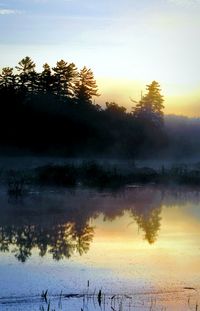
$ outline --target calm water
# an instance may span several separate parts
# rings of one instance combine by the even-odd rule
[[[47,300],[51,299],[51,309],[75,311],[88,310],[117,310],[197,310],[200,303],[200,191],[193,189],[172,187],[164,188],[153,186],[146,187],[130,187],[118,192],[98,192],[85,189],[81,189],[72,191],[52,189],[35,189],[22,198],[18,199],[8,196],[5,190],[1,188],[0,205],[0,310],[13,310],[39,311],[42,305],[47,309],[45,302],[41,297],[42,291],[48,290]],[[103,294],[100,307],[96,296],[101,288]],[[70,294],[79,294],[80,296],[67,297]],[[62,299],[58,298],[62,292]]]

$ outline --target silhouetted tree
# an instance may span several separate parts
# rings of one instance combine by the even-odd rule
[[[54,80],[54,93],[60,97],[73,97],[74,95],[74,88],[78,75],[77,69],[74,63],[69,63],[69,64],[63,60],[61,60],[57,62],[56,67],[52,68],[55,73]]]
[[[4,67],[3,69],[2,67],[2,72],[0,76],[0,86],[1,90],[3,88],[7,89],[14,88],[15,86],[15,77],[13,73],[13,68],[9,67]]]
[[[120,106],[114,102],[106,102],[106,107],[105,111],[110,113],[113,114],[122,115],[126,113],[126,108],[122,106]]]
[[[11,113],[16,116],[16,110],[19,102],[22,98],[20,96],[18,88],[16,76],[13,72],[13,68],[7,67],[3,68],[2,67],[2,72],[0,76],[0,99],[3,105],[1,105],[1,125],[9,119],[9,122],[11,119]]]
[[[39,84],[39,90],[43,92],[43,93],[47,93],[51,92],[53,84],[53,77],[51,73],[51,69],[49,65],[46,62],[43,66],[43,70],[41,74],[40,73]]]
[[[95,96],[100,96],[98,93],[98,88],[92,71],[84,66],[82,70],[81,70],[79,74],[79,78],[75,86],[75,98],[77,103],[80,104],[91,104],[92,102],[92,97]]]
[[[133,118],[135,122],[136,126],[135,130],[136,136],[137,148],[140,155],[146,155],[151,156],[164,148],[167,143],[167,138],[164,131],[164,113],[163,115],[164,104],[163,106],[164,99],[160,92],[160,87],[158,82],[154,81],[149,85],[147,85],[147,92],[136,105],[133,109]]]
[[[29,74],[29,73],[34,71],[35,69],[35,64],[31,59],[31,58],[27,56],[21,60],[18,64],[18,66],[16,66],[16,68],[19,72],[19,74]]]
[[[35,71],[35,64],[30,57],[27,56],[21,60],[16,67],[16,68],[19,73],[18,80],[19,78],[18,84],[22,89],[33,92],[33,91],[37,89],[37,74]]]
[[[164,101],[163,97],[160,93],[160,86],[157,81],[153,81],[150,85],[147,85],[147,91],[148,91],[146,95],[145,94],[136,106],[135,106],[133,110],[133,114],[135,118],[140,120],[143,122],[151,122],[157,127],[162,127],[163,125],[163,118],[164,114],[163,111],[164,107],[163,103]]]

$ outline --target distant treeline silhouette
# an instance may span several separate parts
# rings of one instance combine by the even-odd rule
[[[149,156],[157,154],[167,147],[168,141],[164,126],[163,103],[164,99],[160,92],[160,85],[155,81],[148,85],[146,93],[139,102],[135,102],[135,106],[131,112],[127,112],[125,107],[119,105],[114,102],[106,102],[105,109],[93,102],[93,96],[99,96],[98,89],[92,70],[85,67],[79,71],[74,63],[69,63],[63,60],[58,61],[55,67],[51,68],[48,64],[43,64],[43,71],[39,73],[35,71],[35,64],[28,55],[19,62],[15,69],[8,67],[3,68],[0,77],[1,118],[0,127],[0,144],[4,147],[14,147],[41,153],[51,152],[68,156],[75,156],[102,155],[130,157]]]

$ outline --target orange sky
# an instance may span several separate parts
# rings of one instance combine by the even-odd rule
[[[100,102],[103,106],[106,101],[114,101],[120,105],[127,107],[128,112],[135,105],[130,99],[139,100],[141,96],[141,93],[145,95],[146,89],[146,84],[150,84],[152,80],[145,82],[140,81],[115,79],[111,78],[98,78],[97,80],[99,87],[101,95],[98,99],[95,99],[96,102]],[[161,88],[161,92],[164,97],[165,101],[165,114],[171,114],[186,115],[192,117],[200,117],[200,88],[196,87],[187,88],[183,86],[177,84],[177,86],[169,85],[163,83],[163,86],[159,81]]]

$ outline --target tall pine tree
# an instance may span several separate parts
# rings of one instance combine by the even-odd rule
[[[80,104],[91,104],[92,102],[92,97],[95,96],[100,96],[98,93],[98,88],[92,71],[84,66],[82,70],[81,68],[79,75],[79,79],[76,84],[75,91],[75,98],[77,103]]]
[[[164,118],[163,119],[164,114],[163,111],[164,107],[163,103],[164,99],[160,92],[160,86],[158,82],[154,81],[149,85],[147,85],[147,92],[141,99],[133,109],[133,114],[136,119],[142,122],[145,122],[150,123],[156,126],[157,127],[162,127]]]

